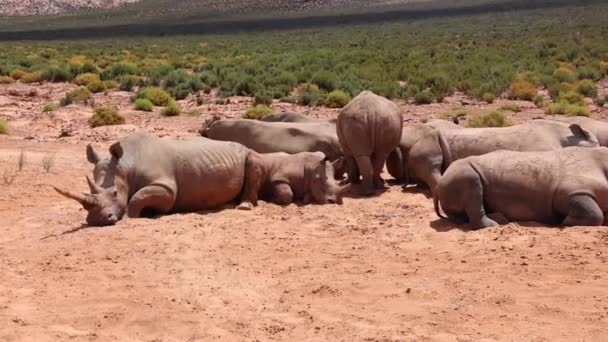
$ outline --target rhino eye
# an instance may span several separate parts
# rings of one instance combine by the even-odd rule
[[[117,191],[116,189],[113,193],[113,196],[116,197],[117,197],[118,192]]]

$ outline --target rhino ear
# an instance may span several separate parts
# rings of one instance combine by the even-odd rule
[[[452,122],[457,125],[459,125],[460,121],[459,123],[459,118],[458,116],[454,116],[453,118],[452,116]]]
[[[582,127],[578,124],[570,124],[569,128],[573,134],[575,136],[583,138],[587,140],[596,140],[595,136],[590,132]]]
[[[102,159],[98,152],[97,152],[91,144],[89,144],[86,146],[86,150],[87,160],[91,163],[95,165]]]
[[[332,165],[334,169],[335,170],[340,170],[344,168],[345,160],[345,158],[344,157],[340,157],[333,162],[332,161]]]
[[[118,160],[122,157],[124,152],[120,142],[117,142],[112,145],[111,145],[109,149],[111,154],[114,158]]]

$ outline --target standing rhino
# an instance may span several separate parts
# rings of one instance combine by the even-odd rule
[[[557,116],[550,119],[568,124],[577,124],[594,134],[598,140],[600,146],[608,147],[608,122],[602,121],[597,120],[586,117],[577,116],[573,117],[561,117]]]
[[[279,112],[273,113],[262,117],[259,121],[274,122],[293,122],[308,123],[329,122],[335,125],[335,120],[325,120],[313,118],[307,116],[300,113],[294,112]]]
[[[397,180],[405,183],[406,184],[416,183],[417,180],[411,175],[409,174],[407,164],[407,157],[412,147],[427,134],[434,131],[436,129],[442,130],[447,129],[464,129],[464,127],[458,124],[458,118],[452,121],[437,119],[430,120],[429,122],[412,125],[403,127],[399,146],[394,151],[390,153],[386,164],[388,173]]]
[[[257,204],[258,195],[268,174],[264,159],[257,153],[237,143],[215,141],[200,137],[182,141],[161,139],[153,135],[137,132],[127,136],[110,147],[111,159],[94,158],[97,162],[94,172],[96,183],[87,178],[91,193],[81,195],[55,188],[60,194],[78,201],[88,211],[87,224],[99,226],[114,224],[123,217],[126,211],[127,217],[139,217],[148,212],[161,214],[212,209],[216,208],[240,198],[239,209],[250,209]],[[332,177],[323,177],[331,165],[325,162],[307,165],[305,174],[311,179],[308,183],[312,198],[321,203],[330,201],[339,202],[335,197],[335,193],[327,193],[338,190]],[[91,147],[87,151],[98,156]]]
[[[343,108],[339,114],[337,121],[337,134],[348,164],[349,182],[354,183],[359,182],[359,176],[362,175],[362,191],[365,196],[374,192],[374,188],[379,189],[383,187],[383,181],[380,175],[388,156],[399,145],[403,124],[399,107],[392,101],[368,91],[363,91]]]
[[[434,130],[428,133],[411,148],[408,155],[403,157],[407,162],[406,166],[409,173],[415,179],[421,180],[433,191],[444,170],[454,161],[471,156],[480,155],[498,150],[525,151],[548,151],[570,146],[595,147],[599,146],[597,139],[593,134],[576,124],[568,125],[554,121],[546,120],[534,120],[527,123],[510,127],[492,128],[475,128],[440,130]]]
[[[213,117],[205,121],[200,132],[202,136],[216,140],[237,142],[259,153],[266,153],[283,152],[291,154],[303,152],[323,152],[328,159],[335,163],[336,176],[341,177],[344,172],[341,157],[343,156],[335,129],[335,125],[329,122],[320,120],[316,122],[266,122],[255,120],[240,119],[234,120],[223,120],[218,117]]]
[[[541,152],[528,152],[498,151],[480,156],[470,157],[456,161],[448,168],[437,185],[434,199],[435,211],[441,218],[440,207],[446,214],[449,220],[460,223],[469,222],[473,229],[499,225],[496,221],[489,217],[494,214],[512,221],[534,221],[550,224],[596,226],[608,224],[608,148],[603,147],[593,148],[569,147],[560,150]]]

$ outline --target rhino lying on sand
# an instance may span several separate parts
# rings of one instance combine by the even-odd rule
[[[314,122],[267,122],[256,120],[239,119],[235,120],[223,120],[216,116],[206,120],[200,132],[202,136],[216,140],[237,142],[259,153],[266,153],[283,152],[291,154],[303,152],[323,152],[328,159],[333,162],[338,160],[343,156],[336,132],[335,125],[329,122],[321,120]],[[336,176],[341,176],[344,172],[341,161],[335,165]]]
[[[422,181],[433,191],[443,172],[454,161],[471,156],[480,155],[498,150],[525,151],[548,151],[570,146],[593,147],[599,146],[597,139],[593,134],[576,124],[569,125],[549,120],[534,120],[527,123],[510,127],[490,128],[444,129],[430,131],[411,148],[408,155],[403,156],[405,167],[411,178]]]
[[[435,129],[443,130],[446,129],[464,129],[464,127],[458,124],[458,119],[456,118],[451,121],[438,119],[434,119],[427,122],[403,127],[399,146],[389,156],[386,164],[388,173],[397,180],[409,184],[416,183],[417,179],[408,173],[407,164],[407,160],[404,160],[403,156],[408,156],[412,147],[427,134],[431,133]]]
[[[497,151],[481,156],[470,157],[456,161],[447,170],[437,185],[434,200],[436,213],[440,216],[440,206],[451,221],[462,223],[469,222],[473,228],[491,227],[499,224],[487,215],[495,214],[512,221],[534,221],[550,224],[597,226],[607,224],[608,200],[608,148],[603,147],[593,148],[570,147],[559,150],[543,152],[527,152]]]
[[[145,212],[160,214],[214,209],[240,198],[239,209],[251,209],[256,203],[262,186],[273,173],[269,171],[268,162],[259,154],[237,143],[215,141],[200,137],[182,141],[161,139],[153,135],[139,132],[129,135],[110,147],[111,159],[101,159],[91,147],[87,149],[89,159],[97,162],[94,171],[95,183],[87,177],[91,193],[81,195],[55,188],[61,194],[77,201],[88,211],[87,224],[99,226],[114,224],[126,214],[130,217],[140,217]],[[312,161],[301,157],[300,163],[292,163],[302,167],[301,176],[307,179],[302,181],[304,191],[310,192],[310,197],[319,203],[340,202],[340,189],[333,178],[325,176],[328,171],[333,171],[331,164],[324,159]],[[272,171],[280,173],[284,169],[278,168]]]
[[[291,122],[310,123],[327,122],[331,123],[335,125],[335,119],[329,120],[325,120],[313,118],[307,116],[300,113],[294,112],[276,112],[278,113],[273,113],[265,116],[260,119],[260,121],[273,122]]]
[[[594,134],[598,140],[600,146],[608,147],[608,122],[596,120],[591,118],[578,116],[574,117],[564,117],[556,116],[550,119],[553,120],[568,124],[577,124]]]

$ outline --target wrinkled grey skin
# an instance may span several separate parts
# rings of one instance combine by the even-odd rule
[[[237,142],[259,153],[266,153],[283,152],[291,154],[303,152],[323,152],[332,163],[343,156],[335,129],[335,125],[329,122],[321,120],[314,122],[268,122],[242,119],[234,120],[223,120],[216,116],[205,121],[200,132],[202,136],[216,140]],[[336,169],[336,177],[341,177],[344,173],[344,168]]]
[[[407,158],[407,165],[408,171],[412,178],[419,180],[428,186],[432,193],[444,170],[454,161],[471,156],[480,155],[499,150],[505,150],[526,152],[531,151],[548,151],[570,146],[593,147],[599,146],[597,138],[588,131],[575,124],[569,126],[565,124],[549,120],[533,120],[527,123],[510,127],[492,128],[475,128],[440,130],[434,130],[428,133],[412,147]]]
[[[568,124],[577,124],[594,134],[597,138],[599,142],[600,146],[608,147],[608,122],[596,120],[591,118],[578,116],[574,117],[555,116],[550,119],[553,120]]]
[[[258,195],[264,180],[264,162],[260,155],[237,143],[216,141],[199,137],[183,141],[161,139],[153,135],[139,132],[128,135],[110,147],[111,159],[99,159],[94,170],[94,176],[98,183],[92,181],[87,178],[91,193],[81,195],[55,188],[59,193],[82,204],[87,211],[87,224],[95,226],[111,225],[120,220],[126,212],[128,217],[139,217],[148,212],[159,214],[205,210],[217,208],[240,198],[239,209],[252,209],[257,203]],[[320,165],[309,168],[311,174],[317,176],[326,172],[326,165]],[[327,198],[313,198],[327,204]],[[324,193],[322,189],[316,191],[317,194]],[[314,185],[323,185],[318,182]],[[112,186],[102,187],[108,184]]]
[[[331,123],[335,126],[335,119],[329,120],[324,120],[320,119],[312,118],[300,113],[294,112],[276,112],[278,113],[273,113],[265,116],[260,119],[260,121],[271,122],[291,122],[310,123],[327,122]]]
[[[370,195],[377,189],[383,188],[384,183],[380,175],[390,153],[398,147],[401,137],[403,125],[400,109],[394,102],[368,91],[363,91],[341,110],[337,120],[337,134],[348,165],[349,182],[357,184],[362,176],[362,195]]]
[[[412,147],[427,134],[437,129],[441,130],[452,129],[465,129],[458,124],[458,118],[451,121],[438,119],[434,119],[427,122],[403,127],[400,143],[397,149],[391,152],[386,163],[388,173],[398,181],[408,184],[418,183],[418,179],[408,173],[407,158]]]
[[[567,226],[599,226],[608,224],[608,148],[602,147],[594,148],[569,147],[559,150],[543,152],[528,152],[498,151],[480,156],[470,157],[456,161],[447,170],[437,185],[434,199],[436,213],[440,216],[440,208],[445,212],[449,220],[459,223],[469,223],[472,228],[479,228],[497,226],[499,220],[503,225],[510,221],[533,221],[549,224],[561,224]]]
[[[260,198],[281,205],[287,205],[296,200],[308,203],[315,199],[318,204],[335,203],[342,204],[342,197],[348,190],[348,186],[340,187],[333,177],[334,167],[322,152],[303,152],[296,154],[289,154],[281,152],[260,155],[263,161],[265,180],[262,186]]]

